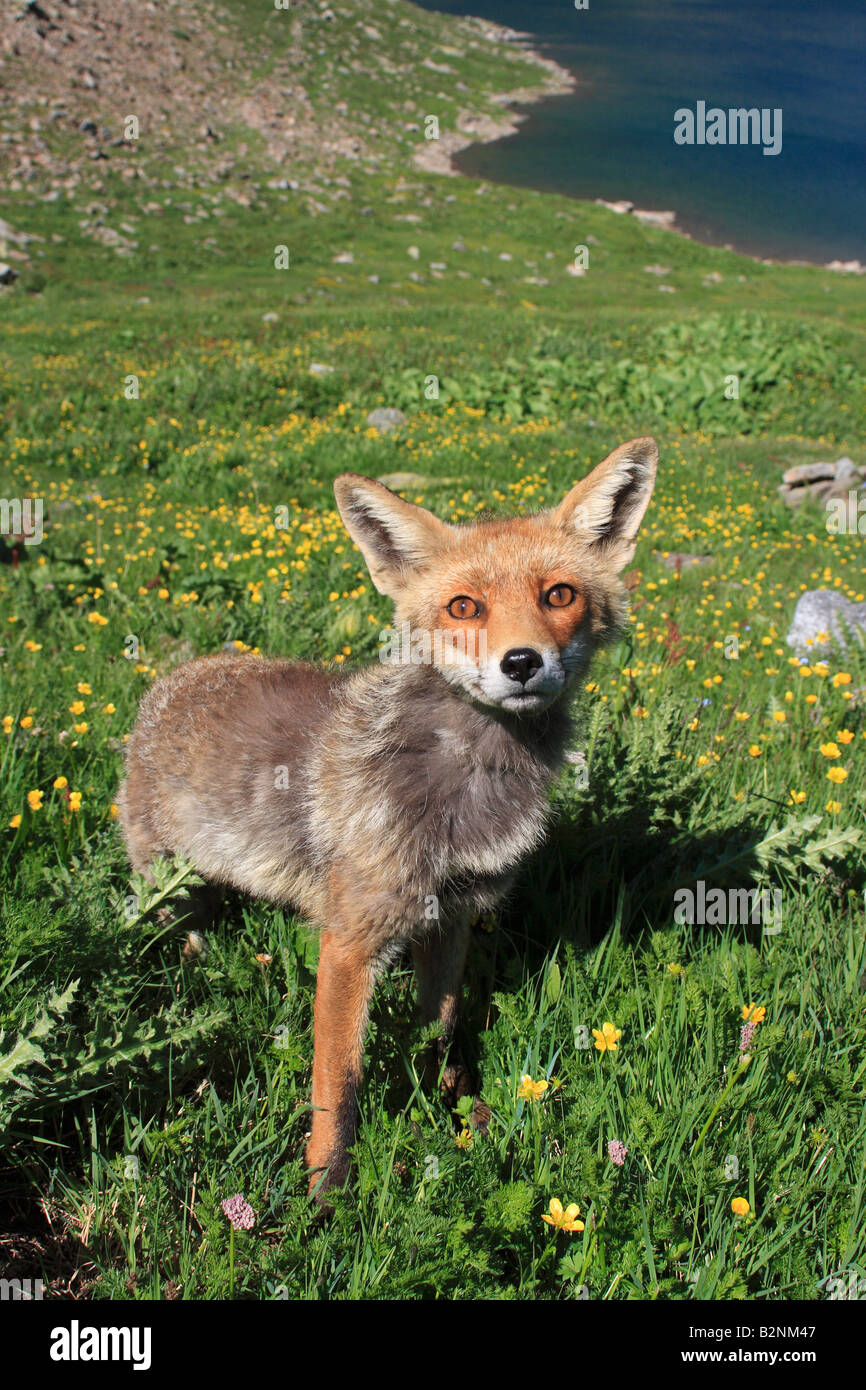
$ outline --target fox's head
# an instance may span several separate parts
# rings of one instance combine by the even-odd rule
[[[411,632],[412,652],[401,659],[433,663],[448,681],[464,690],[474,701],[520,714],[537,713],[549,707],[586,668],[595,649],[620,631],[627,609],[626,592],[618,574],[633,556],[638,529],[654,487],[658,451],[654,439],[647,437],[624,443],[573,487],[558,507],[534,515],[456,525],[444,523],[424,508],[405,501],[378,482],[352,473],[336,478],[335,497],[346,528],[362,552],[377,590],[393,598],[398,629]]]

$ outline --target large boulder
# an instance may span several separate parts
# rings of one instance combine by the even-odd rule
[[[803,593],[796,606],[787,641],[799,657],[826,656],[834,645],[845,652],[852,643],[863,645],[866,640],[866,603],[855,603],[837,591],[821,589]]]
[[[849,457],[845,456],[834,462],[820,462],[798,465],[788,469],[782,474],[783,480],[778,491],[784,502],[790,507],[800,507],[804,501],[826,502],[830,498],[846,496],[849,491],[859,489],[864,483],[864,470],[858,468]]]

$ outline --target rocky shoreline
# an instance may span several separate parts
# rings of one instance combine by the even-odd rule
[[[418,149],[412,158],[417,167],[426,171],[453,176],[462,175],[452,158],[473,143],[489,143],[514,134],[527,118],[526,113],[511,109],[499,119],[467,110],[460,113],[456,130],[441,132],[439,138]],[[531,35],[485,20],[477,20],[479,34],[492,42],[512,44],[519,47],[522,55],[544,70],[546,77],[539,85],[497,95],[491,98],[505,108],[531,104],[547,97],[575,90],[579,83],[572,73],[554,60],[546,57],[533,47]]]
[[[6,191],[49,202],[69,198],[81,208],[80,230],[124,256],[138,246],[136,217],[153,218],[165,211],[167,190],[189,223],[217,216],[228,201],[248,208],[266,187],[296,194],[314,216],[327,212],[348,196],[347,167],[377,172],[412,162],[417,170],[451,176],[462,174],[454,158],[474,142],[489,143],[514,135],[529,117],[525,107],[578,89],[580,76],[538,50],[534,35],[480,18],[435,19],[425,12],[399,22],[411,49],[395,64],[387,31],[365,23],[357,30],[322,0],[314,0],[315,24],[296,25],[269,73],[247,80],[254,61],[250,39],[219,6],[209,18],[202,13],[203,0],[166,0],[172,26],[154,4],[136,5],[121,0],[17,0],[0,32],[0,81],[6,97],[0,116],[0,175]],[[365,73],[374,81],[380,70],[395,79],[428,78],[401,102],[393,98],[377,118],[347,99],[321,99],[326,88],[339,98],[342,75]],[[141,205],[128,226],[108,228],[105,177],[110,171],[135,187]],[[689,237],[673,210],[638,209],[630,200],[597,200],[598,204],[645,224]],[[476,57],[490,49],[490,89],[461,83],[450,59],[470,50]],[[16,276],[7,261],[30,261],[25,237],[0,227],[0,290]],[[435,110],[437,95],[461,105],[435,139],[418,139],[421,112]],[[308,89],[311,56],[323,53],[322,38],[329,36],[327,72],[315,94]],[[504,91],[517,60],[538,73],[538,82]],[[831,261],[825,270],[866,274],[860,261]],[[802,266],[814,263],[751,258],[761,264]],[[177,201],[197,191],[197,206]],[[267,22],[274,27],[283,22],[275,9]],[[135,113],[136,131],[127,134],[131,111]]]
[[[675,211],[669,210],[661,211],[640,209],[627,199],[612,201],[596,198],[595,203],[621,215],[630,214],[645,225],[660,227],[691,240],[695,240],[692,235],[677,224]],[[835,260],[825,263],[812,262],[800,259],[786,260],[748,256],[748,253],[738,252],[759,263],[770,266],[781,265],[797,267],[812,267],[847,273],[862,274],[866,273],[866,267],[858,260],[846,261]],[[737,250],[732,246],[726,246],[722,249]]]
[[[526,112],[510,111],[500,120],[467,112],[461,114],[456,131],[443,133],[438,140],[416,152],[414,159],[415,165],[427,171],[459,176],[463,173],[454,163],[454,156],[473,143],[490,143],[514,134],[528,117]],[[520,90],[494,98],[506,106],[529,105],[550,96],[576,90],[580,83],[573,73],[554,60],[546,57],[535,48],[533,35],[498,25],[491,21],[478,21],[485,36],[495,41],[519,44],[524,55],[548,72],[548,80],[535,87]],[[690,240],[696,240],[678,224],[676,210],[640,209],[630,199],[608,200],[595,198],[594,203],[618,214],[630,215],[643,224],[673,232]],[[739,252],[758,263],[771,266],[816,267],[843,273],[866,274],[866,266],[857,260],[843,262],[837,259],[824,263],[796,259],[786,260],[753,256]],[[724,246],[727,250],[737,251],[734,246]]]

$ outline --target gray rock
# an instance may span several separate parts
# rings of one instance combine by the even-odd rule
[[[798,656],[806,658],[820,654],[826,655],[835,644],[844,652],[853,641],[863,645],[866,638],[866,602],[856,604],[834,590],[816,590],[803,593],[797,603],[787,641]]]
[[[407,417],[400,409],[384,407],[375,409],[368,414],[366,422],[368,426],[374,428],[383,434],[398,428],[407,422]]]
[[[794,466],[783,473],[783,483],[788,484],[803,483],[836,478],[836,467],[833,463],[821,462],[814,463]]]
[[[316,376],[325,376],[331,374],[335,370],[333,366],[316,362],[312,362],[309,367],[309,374]]]
[[[785,471],[782,485],[777,489],[784,502],[791,507],[797,508],[806,500],[825,502],[830,498],[845,497],[849,491],[859,488],[863,482],[864,474],[849,457],[845,456],[834,462],[823,461],[795,466]]]
[[[845,485],[858,486],[863,479],[860,471],[849,457],[845,456],[836,461],[835,467],[837,484]]]
[[[643,210],[635,208],[633,212],[634,217],[644,225],[673,229],[676,223],[676,212],[669,210]]]
[[[632,213],[634,209],[634,204],[627,200],[607,201],[600,198],[595,198],[595,203],[606,208],[611,211],[620,214]]]
[[[0,243],[11,242],[16,245],[25,246],[32,241],[42,241],[44,238],[16,231],[4,220],[0,217]]]

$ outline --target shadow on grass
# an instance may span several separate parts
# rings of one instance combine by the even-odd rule
[[[473,932],[465,979],[462,1016],[454,1049],[474,1077],[478,1078],[482,1035],[489,1025],[494,992],[517,989],[523,981],[539,972],[557,945],[566,941],[579,953],[593,949],[612,931],[636,945],[645,934],[673,927],[676,891],[704,881],[707,893],[713,887],[755,888],[763,874],[757,850],[767,832],[766,825],[741,820],[728,831],[696,835],[675,825],[654,823],[651,808],[631,807],[621,814],[594,826],[586,814],[565,816],[553,825],[544,844],[523,869],[491,932],[478,923]],[[374,1030],[368,1063],[384,1084],[387,1104],[403,1109],[411,1094],[406,1065],[417,1039],[411,983],[401,979],[400,1007],[395,1010],[393,992],[379,988],[370,1014]],[[747,920],[737,928],[745,942],[759,943],[763,930],[763,922]]]

